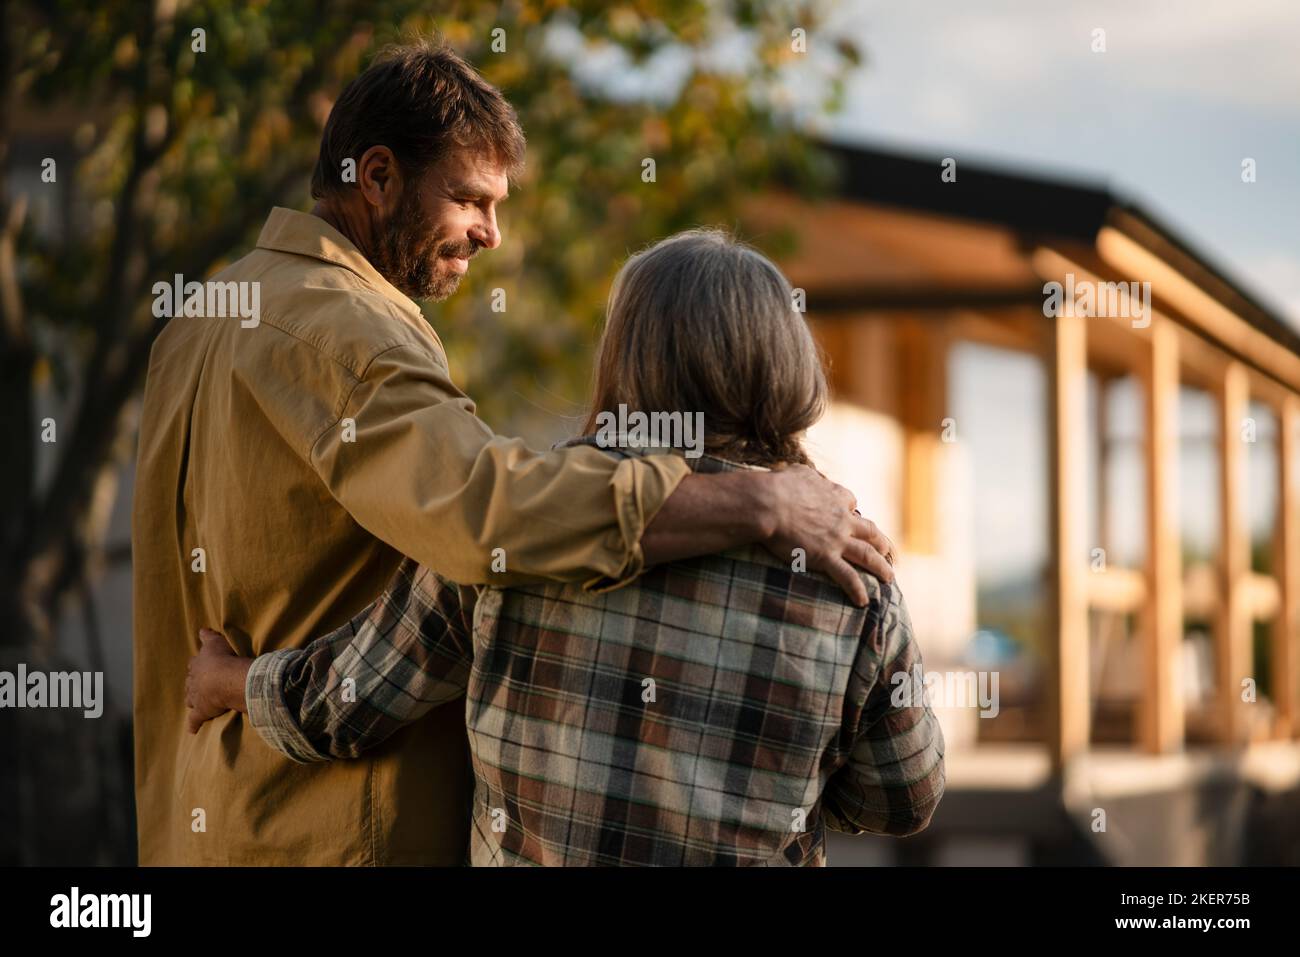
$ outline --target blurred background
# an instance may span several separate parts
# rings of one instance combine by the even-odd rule
[[[130,518],[139,395],[153,335],[151,284],[176,274],[211,274],[249,249],[272,204],[305,209],[320,131],[333,99],[379,46],[408,32],[441,32],[514,103],[529,139],[528,169],[500,214],[504,241],[446,302],[426,307],[458,379],[490,426],[544,447],[578,428],[609,280],[628,252],[689,225],[728,225],[777,259],[798,288],[827,358],[836,402],[809,438],[814,457],[901,546],[899,576],[930,671],[950,678],[939,708],[948,744],[948,792],[928,831],[904,841],[831,836],[830,864],[1300,864],[1300,259],[1299,8],[1285,0],[1040,4],[1025,0],[886,2],[297,2],[9,2],[0,29],[0,424],[8,466],[0,472],[0,668],[104,671],[108,702],[98,721],[58,709],[0,710],[0,864],[134,863],[131,755],[131,619]],[[1150,282],[1151,300],[1135,317],[1046,315],[1044,282]],[[961,693],[996,675],[996,709]],[[505,289],[507,311],[492,311],[493,289]]]

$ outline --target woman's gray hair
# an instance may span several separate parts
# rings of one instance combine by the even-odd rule
[[[620,403],[631,411],[703,413],[705,452],[752,465],[810,464],[801,444],[802,433],[823,415],[828,397],[820,353],[802,314],[794,308],[792,287],[777,267],[761,253],[719,229],[693,229],[673,235],[631,256],[616,276],[609,297],[606,322],[596,361],[593,403],[583,432],[594,433],[599,413],[617,414]]]

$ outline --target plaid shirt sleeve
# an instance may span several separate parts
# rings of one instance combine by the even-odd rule
[[[299,649],[286,649],[257,657],[248,671],[245,687],[249,721],[268,745],[301,764],[355,756],[431,710],[464,694],[472,660],[472,618],[475,593],[447,581],[411,559],[404,560],[381,597],[345,625]]]
[[[944,740],[938,721],[924,697],[920,654],[902,595],[895,589],[883,585],[880,613],[868,616],[865,632],[846,695],[845,728],[851,746],[846,763],[830,779],[823,798],[826,823],[831,829],[856,834],[867,832],[904,836],[925,829],[944,792]]]

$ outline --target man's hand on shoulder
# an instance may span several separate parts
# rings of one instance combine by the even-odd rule
[[[795,549],[803,549],[807,569],[824,572],[838,583],[857,606],[865,606],[869,597],[854,564],[886,582],[893,582],[894,545],[875,524],[857,514],[855,496],[808,466],[791,466],[772,471],[741,470],[707,475],[692,474],[685,477],[652,519],[641,540],[645,563],[649,565],[720,552],[736,546],[759,543],[783,561],[793,562]]]
[[[859,608],[867,604],[868,595],[854,564],[886,582],[893,582],[894,545],[878,527],[857,512],[855,497],[850,491],[826,478],[814,469],[806,466],[790,466],[769,473],[766,513],[772,524],[763,530],[762,544],[774,555],[784,561],[793,561],[796,549],[802,549],[809,569],[823,572],[836,581]]]

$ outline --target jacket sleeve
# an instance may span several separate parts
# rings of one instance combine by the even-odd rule
[[[427,351],[400,344],[373,358],[345,403],[339,419],[319,436],[311,451],[312,463],[333,495],[361,526],[396,549],[461,584],[514,585],[542,580],[581,581],[589,588],[626,585],[645,569],[640,540],[647,525],[690,468],[679,456],[659,456],[619,460],[591,447],[572,447],[539,454],[519,440],[497,436],[474,414],[472,402],[454,386],[445,367]]]

